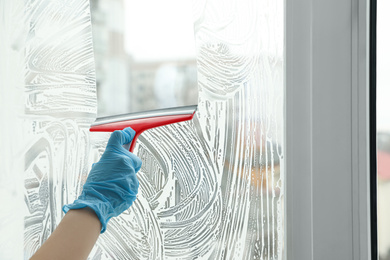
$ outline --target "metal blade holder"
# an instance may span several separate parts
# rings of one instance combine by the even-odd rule
[[[191,106],[171,108],[166,109],[154,110],[138,113],[133,113],[109,117],[99,118],[91,125],[90,130],[92,132],[112,132],[116,130],[122,130],[127,127],[131,127],[136,133],[131,143],[129,150],[131,152],[133,152],[137,139],[142,132],[149,129],[171,124],[185,121],[192,120],[197,108],[196,104],[195,106]]]

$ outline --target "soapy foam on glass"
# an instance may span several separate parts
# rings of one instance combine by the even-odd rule
[[[145,132],[138,141],[135,152],[144,162],[138,175],[140,186],[138,197],[132,207],[117,218],[111,219],[106,233],[101,235],[89,259],[219,259],[223,258],[246,259],[283,259],[284,228],[283,123],[283,1],[193,1],[195,35],[197,48],[199,101],[198,110],[193,121],[163,127]],[[109,134],[89,133],[88,126],[94,120],[96,109],[93,62],[88,1],[32,1],[27,3],[27,15],[30,25],[26,46],[25,112],[27,116],[25,121],[28,143],[25,156],[25,198],[27,213],[25,219],[25,257],[29,257],[43,242],[58,224],[62,216],[61,206],[72,201],[79,195],[91,165],[98,160],[104,150]]]

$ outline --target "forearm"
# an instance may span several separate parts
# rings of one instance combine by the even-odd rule
[[[95,243],[101,231],[101,224],[94,211],[88,208],[81,208],[83,209],[70,210],[64,217],[56,229],[48,239],[34,255],[30,260],[57,259],[72,259],[76,260],[87,259],[87,258]]]

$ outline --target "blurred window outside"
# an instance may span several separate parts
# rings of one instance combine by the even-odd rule
[[[96,74],[98,103],[98,117],[105,116],[187,105],[198,104],[197,71],[191,1],[175,0],[162,1],[150,0],[143,1],[105,0],[90,0]]]
[[[390,1],[382,0],[378,0],[377,5],[377,92],[377,157],[378,187],[377,191],[378,215],[378,230],[379,260],[390,260],[390,185],[390,98],[390,80],[389,76],[390,62],[390,36],[388,33],[388,26],[390,23],[389,11],[390,13]]]

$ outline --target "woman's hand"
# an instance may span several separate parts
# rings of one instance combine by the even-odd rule
[[[82,193],[74,203],[63,206],[65,214],[69,209],[76,209],[88,207],[95,211],[102,225],[101,234],[105,231],[108,222],[110,218],[117,216],[130,207],[135,200],[138,192],[139,183],[136,174],[141,167],[142,163],[140,159],[135,155],[127,150],[122,145],[130,143],[135,135],[135,131],[129,127],[121,131],[117,131],[113,132],[108,142],[106,149],[99,162],[94,164],[85,184],[84,184]]]
[[[104,232],[111,217],[117,216],[130,207],[136,198],[138,191],[139,184],[136,174],[141,167],[142,162],[139,158],[121,146],[125,144],[130,143],[135,135],[135,131],[130,128],[127,128],[122,131],[115,131],[111,136],[108,142],[106,149],[99,162],[93,165],[92,169],[83,188],[82,194],[71,204],[66,205],[62,208],[66,214],[59,225],[53,233],[31,259],[33,260],[52,259],[86,259],[93,247],[100,233]]]

